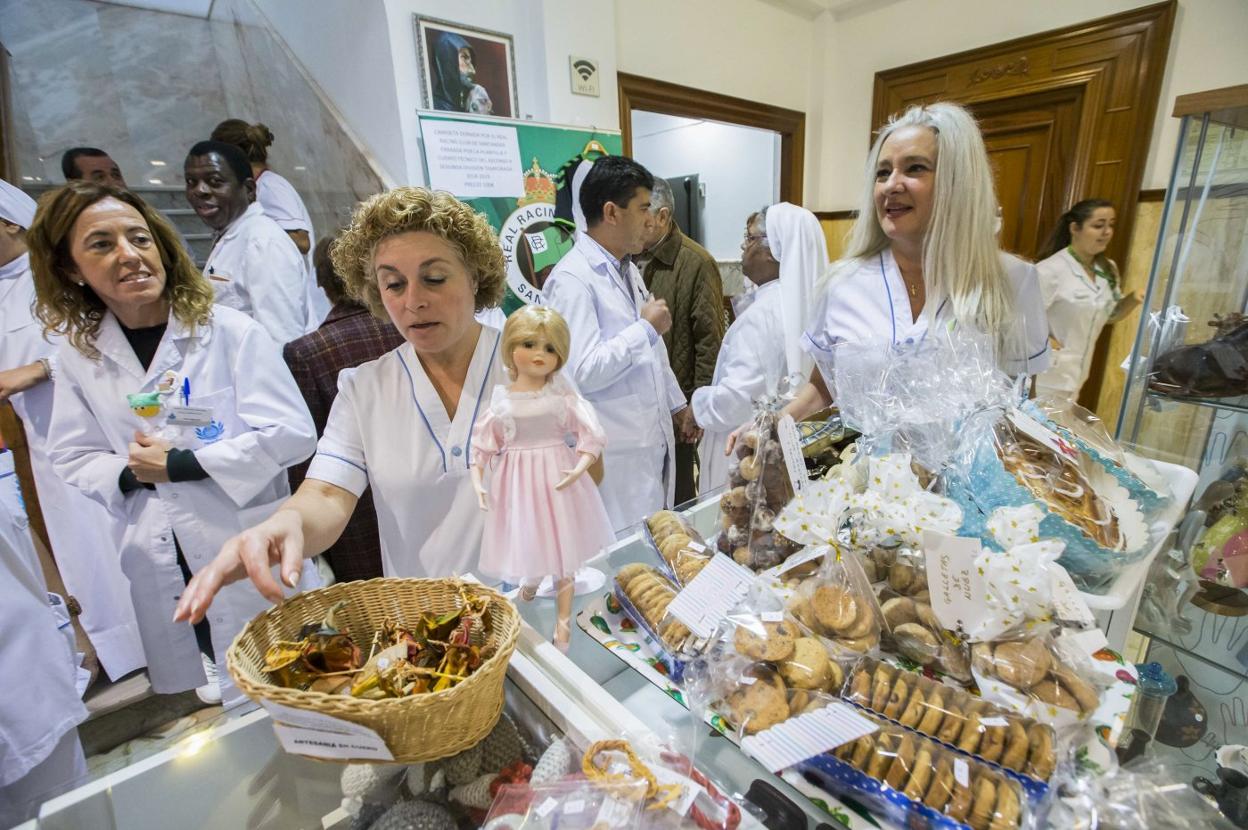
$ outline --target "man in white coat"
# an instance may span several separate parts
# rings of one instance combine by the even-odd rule
[[[37,208],[33,200],[18,188],[0,180],[0,404],[9,400],[23,425],[38,497],[56,566],[69,594],[76,598],[83,611],[77,619],[100,664],[110,678],[117,679],[144,666],[145,660],[127,579],[122,572],[107,512],[57,475],[49,457],[52,441],[50,430],[58,337],[46,338],[32,308],[36,293],[25,238]]]
[[[654,177],[630,158],[611,156],[598,160],[587,174],[578,194],[587,227],[547,280],[543,289],[546,301],[566,319],[573,339],[568,364],[582,395],[594,405],[607,434],[600,493],[617,534],[653,512],[671,504],[674,491],[675,431],[697,440],[684,396],[670,367],[662,336],[670,327],[672,318],[665,302],[648,296],[631,257],[642,252],[650,222],[650,195]]]
[[[214,286],[218,303],[240,310],[260,323],[280,345],[304,335],[309,317],[308,310],[307,274],[301,253],[286,232],[266,214],[256,199],[256,185],[246,156],[235,145],[206,140],[192,146],[184,165],[187,200],[196,213],[217,235],[203,272]]]

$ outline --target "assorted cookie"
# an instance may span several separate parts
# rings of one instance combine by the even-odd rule
[[[622,567],[615,577],[618,588],[641,616],[646,627],[658,637],[667,651],[674,654],[682,652],[692,637],[691,633],[685,625],[667,615],[668,606],[677,594],[677,588],[655,568],[639,563],[634,563]]]
[[[675,512],[663,509],[646,519],[647,528],[660,555],[680,585],[687,585],[710,560],[711,556],[700,535],[694,530]]]
[[[882,601],[881,610],[886,624],[882,645],[885,651],[902,656],[921,666],[929,667],[962,683],[970,683],[972,679],[969,648],[947,635],[929,604],[907,596],[898,596]]]
[[[886,722],[878,721],[880,730],[834,749],[834,756],[901,794],[915,804],[922,804],[976,830],[1009,830],[1022,826],[1023,801],[1018,783],[985,764],[961,756],[919,735]]]
[[[1052,650],[1042,637],[991,643],[977,643],[972,648],[972,663],[976,672],[988,679],[995,679],[1036,700],[1086,716],[1097,709],[1101,700],[1098,690],[1081,677]]]
[[[881,625],[874,597],[869,591],[857,591],[849,581],[836,582],[820,575],[803,581],[788,602],[788,611],[814,633],[830,640],[846,650],[862,654],[876,647],[880,643]]]
[[[729,469],[728,488],[720,498],[720,531],[716,544],[719,551],[733,557],[737,563],[759,572],[775,566],[802,547],[774,530],[775,515],[793,498],[793,491],[774,426],[774,417],[766,416],[760,420],[767,422],[743,432],[737,444],[736,455]]]
[[[854,666],[842,692],[842,697],[925,735],[1022,774],[1044,781],[1052,774],[1056,761],[1054,732],[1050,727],[988,703],[966,691],[870,658],[864,658]]]

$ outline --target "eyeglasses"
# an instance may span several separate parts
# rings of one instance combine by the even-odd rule
[[[744,244],[749,244],[749,243],[765,241],[767,238],[766,234],[750,234],[747,232],[744,236]]]

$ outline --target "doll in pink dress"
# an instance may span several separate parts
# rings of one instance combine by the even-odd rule
[[[531,304],[510,315],[504,327],[500,352],[513,383],[495,387],[488,409],[477,418],[472,437],[472,478],[481,509],[487,511],[479,565],[482,574],[521,585],[521,597],[531,601],[542,578],[550,574],[555,581],[558,618],[553,642],[565,651],[569,642],[574,576],[579,567],[615,540],[612,526],[593,478],[585,474],[602,452],[606,435],[591,407],[559,373],[569,353],[570,335],[565,321],[554,309]],[[575,446],[569,446],[567,436],[575,437]]]

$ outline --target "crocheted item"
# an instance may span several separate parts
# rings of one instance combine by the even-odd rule
[[[513,762],[526,758],[525,746],[519,730],[514,722],[505,713],[493,729],[480,744],[481,754],[480,772],[497,772]]]
[[[488,810],[493,800],[493,796],[490,791],[490,784],[498,777],[497,773],[488,773],[479,777],[470,783],[455,787],[449,792],[449,800],[469,808]]]
[[[387,805],[376,803],[367,803],[362,805],[359,813],[354,815],[350,826],[350,830],[368,830],[388,809]]]
[[[469,783],[477,777],[482,768],[482,744],[478,743],[470,748],[444,760],[441,767],[445,774],[448,784],[453,787]]]
[[[355,816],[359,814],[364,804],[388,801],[393,795],[394,786],[403,772],[403,767],[387,767],[371,764],[349,764],[342,770],[341,785],[343,796],[342,808],[350,815]]]
[[[421,801],[402,801],[389,808],[368,830],[457,830],[457,823],[452,813],[445,808],[429,802]]]
[[[573,770],[574,758],[564,738],[557,738],[545,751],[534,768],[532,775],[531,782],[535,785],[551,783],[560,779]]]

